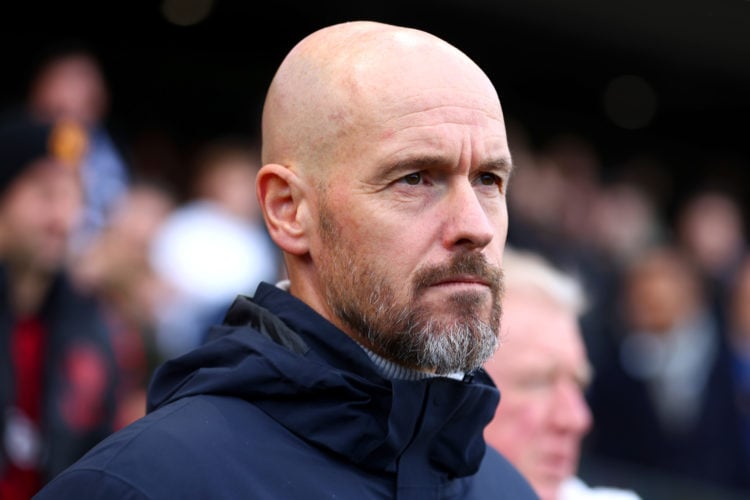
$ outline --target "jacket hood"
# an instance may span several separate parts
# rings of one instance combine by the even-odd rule
[[[476,472],[486,449],[481,432],[494,414],[500,396],[489,378],[481,369],[463,382],[440,377],[416,381],[389,380],[382,377],[365,352],[350,338],[303,303],[286,292],[268,284],[261,284],[253,299],[239,296],[229,310],[223,325],[213,328],[209,342],[194,351],[166,363],[156,372],[149,389],[148,412],[180,399],[205,394],[240,398],[255,405],[304,441],[342,456],[364,468],[386,472],[395,471],[405,447],[423,446],[433,466],[453,476],[464,476]]]

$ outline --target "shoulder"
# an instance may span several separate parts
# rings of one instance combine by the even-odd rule
[[[249,476],[248,471],[258,471],[263,461],[271,461],[279,442],[292,440],[287,431],[250,403],[234,398],[215,396],[197,396],[180,400],[158,409],[104,440],[75,464],[55,478],[40,494],[39,499],[77,497],[77,493],[86,498],[131,498],[221,497],[220,492],[232,482],[229,469],[239,467]],[[240,481],[252,481],[251,476]]]
[[[490,496],[495,499],[520,500],[534,500],[538,498],[528,482],[512,464],[492,447],[487,446],[485,455],[476,477],[476,486],[483,494],[482,499]]]

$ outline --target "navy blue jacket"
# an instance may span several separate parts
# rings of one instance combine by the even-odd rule
[[[537,498],[526,482],[508,462],[485,445],[481,432],[492,416],[500,394],[483,371],[461,382],[443,377],[417,381],[383,379],[365,352],[350,338],[289,293],[263,283],[252,300],[240,296],[228,312],[224,325],[215,328],[209,343],[160,367],[150,387],[148,415],[108,438],[34,497],[40,500],[63,498],[112,499],[232,498],[255,499],[505,499],[520,500]]]

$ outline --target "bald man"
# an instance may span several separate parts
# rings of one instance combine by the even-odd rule
[[[206,345],[163,366],[156,374],[149,396],[148,415],[106,441],[48,486],[38,498],[84,498],[403,499],[536,499],[527,482],[500,455],[486,447],[481,432],[494,413],[499,393],[480,367],[494,351],[500,316],[501,264],[507,229],[506,188],[512,166],[499,98],[487,76],[463,52],[425,32],[371,22],[353,22],[327,27],[304,38],[285,58],[270,85],[263,113],[262,167],[257,176],[256,191],[270,235],[283,253],[289,280],[275,285],[261,284],[252,299],[239,296]]]

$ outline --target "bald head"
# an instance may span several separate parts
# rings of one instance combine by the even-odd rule
[[[360,152],[365,141],[388,133],[387,120],[407,111],[405,105],[427,98],[436,91],[467,93],[477,100],[477,106],[486,106],[489,102],[501,117],[499,101],[493,86],[481,69],[459,50],[433,35],[418,30],[372,22],[360,21],[334,25],[312,33],[293,48],[280,66],[270,86],[263,112],[263,164],[276,163],[303,171],[321,172],[333,163],[351,158],[352,150]],[[357,148],[351,147],[356,140]]]

